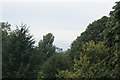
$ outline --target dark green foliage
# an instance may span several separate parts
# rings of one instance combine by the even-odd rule
[[[7,43],[8,39],[8,35],[10,30],[10,23],[9,25],[6,21],[6,23],[2,22],[1,21],[0,26],[2,29],[2,68],[3,72],[2,70],[3,78],[5,75],[3,74],[6,74],[8,70],[7,69],[8,65],[7,67],[9,59],[9,54],[6,50],[8,45]],[[4,54],[3,55],[3,53],[4,53]]]
[[[28,77],[26,76],[30,73],[25,71],[28,69],[29,65],[29,61],[32,54],[33,46],[34,42],[31,35],[28,32],[28,28],[27,30],[26,25],[21,25],[20,28],[16,27],[18,28],[14,31],[10,32],[9,33],[5,39],[5,44],[3,41],[3,77],[11,78],[15,78],[15,77],[17,78],[24,77],[22,78],[26,77]],[[3,34],[4,36],[4,33]]]
[[[74,62],[75,62],[73,66],[74,69],[69,71],[67,70],[63,70],[59,71],[58,75],[56,76],[59,78],[63,77],[66,78],[116,78],[120,78],[120,44],[120,1],[116,3],[116,4],[113,8],[114,10],[110,12],[110,17],[106,20],[100,23],[100,24],[104,23],[105,22],[104,26],[105,26],[103,30],[102,28],[102,32],[96,34],[103,34],[98,36],[101,36],[99,37],[95,36],[90,32],[95,32],[94,34],[96,33],[95,31],[99,30],[93,26],[93,24],[91,28],[89,26],[88,29],[84,32],[82,33],[80,37],[78,37],[76,41],[74,41],[72,45],[71,50],[73,49],[74,50],[73,53],[77,53],[73,55],[77,55],[78,50],[80,54],[80,57],[77,61],[75,58]],[[94,42],[94,44],[90,42],[89,45],[87,42],[87,46],[84,46],[84,42],[90,41],[88,40],[93,40]],[[100,41],[102,41],[105,43],[101,45],[100,42]],[[81,45],[83,45],[83,48],[81,48]],[[99,23],[97,23],[96,27]],[[88,25],[91,26],[91,25],[92,24]],[[93,28],[95,29],[92,29]]]
[[[41,54],[44,61],[45,61],[51,56],[55,53],[55,46],[53,45],[54,37],[52,34],[53,33],[50,33],[46,34],[44,37],[43,35],[43,40],[40,40],[38,47],[38,50],[40,54]]]
[[[87,28],[82,34],[81,32],[81,36],[77,37],[78,38],[74,41],[73,42],[71,45],[71,51],[69,55],[71,58],[71,60],[76,59],[80,58],[78,57],[80,52],[82,51],[82,45],[86,42],[88,42],[92,40],[96,42],[96,43],[100,41],[101,41],[105,40],[103,38],[103,34],[102,33],[105,28],[106,28],[106,24],[108,19],[109,18],[105,16],[103,17],[102,18],[97,20],[98,21],[95,21],[87,26]]]
[[[96,42],[101,41],[103,41],[103,34],[102,33],[105,28],[106,28],[106,24],[108,19],[108,17],[104,16],[102,18],[97,20],[98,21],[95,21],[87,26],[87,28],[85,32],[81,33],[81,36],[76,39],[79,39],[80,42],[87,42],[92,40]]]
[[[69,68],[69,62],[65,54],[57,53],[59,54],[55,54],[47,60],[43,66],[43,71],[42,69],[43,75],[43,77],[46,78],[55,78],[55,74],[57,74],[59,70],[64,70]]]
[[[107,24],[107,27],[104,32],[105,38],[106,43],[107,47],[113,47],[113,45],[116,49],[120,50],[120,45],[119,47],[120,43],[120,2],[117,2],[115,6],[113,8],[114,10],[110,12],[110,17]]]
[[[116,4],[113,8],[114,10],[110,12],[110,17],[107,24],[107,27],[104,32],[104,38],[106,47],[110,48],[109,49],[109,54],[110,54],[107,59],[108,63],[107,62],[108,66],[107,64],[106,69],[110,72],[112,77],[120,77],[119,73],[120,75],[120,63],[119,65],[120,61],[120,1],[118,2],[116,2]]]

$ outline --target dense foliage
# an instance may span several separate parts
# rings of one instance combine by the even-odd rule
[[[20,25],[22,26],[17,26],[15,30],[11,30],[11,25],[7,22],[2,22],[1,21],[0,26],[2,29],[2,68],[3,78],[31,78],[36,80],[40,80],[44,78],[120,78],[120,1],[118,2],[115,3],[117,4],[113,7],[113,11],[110,12],[110,16],[109,17],[103,16],[102,18],[95,21],[88,25],[86,30],[79,36],[78,36],[76,40],[75,39],[71,45],[71,48],[66,51],[62,52],[57,52],[58,46],[57,48],[54,44],[53,46],[54,38],[54,37],[52,33],[47,33],[49,34],[44,35],[42,40],[40,40],[37,46],[34,45],[35,41],[32,36],[29,32],[29,30],[26,25],[22,24]]]
[[[76,39],[76,41],[74,41],[72,47],[70,48],[74,50],[73,52],[74,54],[77,50],[78,51],[80,56],[79,57],[79,59],[75,59],[74,62],[73,70],[61,70],[57,76],[57,77],[62,78],[60,77],[69,78],[78,78],[76,77],[83,78],[103,78],[101,77],[108,78],[120,78],[120,59],[120,2],[117,2],[115,6],[113,8],[114,10],[110,12],[110,17],[106,18],[105,22],[101,22],[102,27],[104,23],[104,26],[100,34],[101,34],[99,38],[100,38],[99,40],[97,36],[94,36],[93,38],[93,35],[96,35],[95,32],[92,36],[92,34],[88,34],[92,32],[90,32],[87,34],[86,31],[82,33],[81,36]],[[89,35],[90,37],[91,35],[90,39],[91,38],[90,40],[94,40],[93,41],[88,43],[83,43],[82,45],[82,42],[88,42],[89,40]],[[93,30],[92,33],[94,30],[96,31],[98,30],[93,27],[95,26],[92,26]],[[104,42],[104,45],[100,43],[101,40],[103,44]],[[85,37],[83,34],[83,33],[85,34],[86,33]],[[77,55],[78,55],[78,54],[75,54],[72,56]],[[96,34],[99,35],[99,32]],[[84,41],[81,40],[84,38]],[[88,29],[90,28],[88,25]],[[99,21],[97,24],[100,23]],[[88,46],[83,46],[86,45]],[[81,47],[82,46],[84,47]],[[72,48],[73,47],[75,48]],[[100,55],[101,54],[103,55]],[[92,61],[94,62],[91,62]]]
[[[84,44],[82,48],[84,50],[80,53],[79,58],[79,60],[74,59],[73,71],[66,70],[62,70],[58,72],[60,73],[56,76],[60,78],[62,77],[67,78],[98,78],[103,77],[105,76],[101,76],[104,74],[100,74],[104,72],[103,67],[104,60],[107,56],[107,53],[108,49],[106,49],[103,43],[104,42],[100,42],[97,44],[96,45],[94,41],[89,41],[91,42],[86,42],[88,43]]]
[[[104,37],[102,33],[105,28],[106,28],[106,24],[108,19],[109,18],[105,16],[100,19],[95,21],[87,26],[87,28],[82,34],[81,32],[81,36],[78,36],[76,40],[72,42],[74,43],[71,44],[71,48],[69,56],[70,56],[71,61],[73,61],[73,59],[77,59],[80,57],[78,57],[80,53],[82,50],[82,46],[83,44],[92,40],[96,42],[96,43],[100,41],[103,41],[103,37]]]

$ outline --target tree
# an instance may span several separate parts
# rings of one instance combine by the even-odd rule
[[[113,8],[114,10],[110,12],[110,17],[107,24],[107,27],[104,32],[105,39],[107,47],[113,47],[117,49],[118,50],[120,50],[120,45],[119,47],[120,43],[120,15],[119,17],[120,13],[120,1],[118,2],[116,2],[116,4]]]
[[[34,47],[34,40],[33,40],[31,35],[28,32],[28,28],[25,27],[27,26],[22,24],[19,29],[19,27],[18,26],[16,30],[10,32],[8,36],[5,38],[7,38],[5,42],[2,42],[6,44],[3,44],[3,65],[4,63],[3,68],[3,78],[26,78],[29,76],[27,75],[31,75],[28,73],[32,71],[29,70],[30,66],[29,68],[30,63],[29,65],[31,55],[33,54],[32,51]],[[8,64],[5,64],[6,63]]]
[[[6,51],[7,47],[7,43],[6,43],[8,39],[9,31],[11,31],[11,28],[10,30],[11,25],[9,24],[7,23],[9,22],[4,23],[6,22],[2,22],[1,21],[0,26],[2,29],[2,66],[3,70],[2,68],[3,72],[2,70],[3,77],[4,77],[7,71],[8,71],[6,67],[7,67],[9,59],[9,53]],[[4,53],[4,54],[3,55],[3,53]]]
[[[117,4],[113,7],[113,11],[110,12],[110,17],[109,17],[106,29],[104,31],[104,38],[106,47],[110,48],[109,49],[109,52],[110,54],[107,60],[110,61],[106,64],[108,64],[107,68],[110,72],[111,70],[111,76],[114,77],[120,77],[119,75],[120,73],[120,63],[119,65],[120,61],[120,1],[118,2],[115,3]],[[112,67],[109,67],[110,66]]]
[[[71,61],[73,61],[73,59],[79,59],[79,57],[78,57],[80,52],[82,51],[82,46],[83,44],[92,40],[97,43],[97,42],[105,40],[104,39],[103,32],[106,27],[107,22],[108,18],[109,17],[104,16],[100,19],[99,19],[88,25],[86,30],[82,33],[80,34],[82,35],[78,36],[76,40],[72,42],[74,43],[71,44],[71,47],[69,55],[71,57]]]
[[[51,58],[54,53],[55,55],[55,46],[53,45],[54,37],[52,33],[49,33],[43,36],[43,40],[40,40],[38,46],[37,48],[36,46],[36,50],[37,52],[36,57],[35,57],[37,61],[36,62],[38,63],[35,63],[39,65],[38,70],[38,78],[42,78],[43,71],[42,73],[43,69],[43,65],[47,62],[45,61],[49,60],[50,56]]]
[[[46,34],[44,37],[43,35],[43,40],[40,40],[38,47],[38,50],[41,55],[43,59],[43,61],[45,61],[55,53],[55,46],[53,45],[54,37],[52,33],[50,33]]]
[[[83,48],[83,52],[81,54],[80,52],[79,60],[74,59],[74,63],[73,70],[74,71],[64,70],[59,71],[57,77],[60,78],[64,77],[65,78],[100,78],[105,76],[101,75],[104,73],[104,64],[103,66],[104,60],[107,56],[108,49],[106,48],[105,47],[103,42],[98,42],[98,44],[97,44],[93,41],[91,41],[83,45],[82,50]]]
[[[64,70],[69,68],[69,62],[67,56],[63,53],[59,54],[61,53],[57,54],[55,54],[51,57],[44,63],[42,71],[43,75],[43,78],[56,78],[55,74],[56,75],[57,74],[59,70]]]

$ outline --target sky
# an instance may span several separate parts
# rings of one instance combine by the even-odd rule
[[[95,20],[99,19],[103,16],[108,16],[110,11],[112,10],[112,8],[115,4],[116,0],[89,0],[89,2],[86,0],[38,0],[28,0],[8,0],[1,0],[0,5],[0,19],[3,19],[0,21],[9,22],[13,26],[15,26],[11,28],[14,29],[17,24],[18,26],[22,24],[21,23],[27,24],[27,26],[29,26],[30,33],[32,34],[36,41],[36,46],[40,39],[42,39],[43,35],[47,34],[48,33],[53,33],[53,34],[55,37],[54,45],[55,45],[58,47],[63,48],[63,50],[68,50],[66,49],[70,48],[71,43],[86,29],[88,24],[93,22]]]

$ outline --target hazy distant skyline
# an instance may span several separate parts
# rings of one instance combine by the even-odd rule
[[[70,45],[80,34],[82,32],[86,29],[88,24],[93,22],[95,20],[99,19],[103,16],[108,16],[109,12],[111,11],[113,6],[114,6],[116,1],[111,0],[111,2],[73,2],[74,3],[68,2],[3,2],[2,5],[1,10],[2,8],[2,21],[8,22],[14,26],[17,25],[19,26],[22,22],[28,26],[30,26],[30,28],[29,29],[31,34],[33,34],[33,36],[37,42],[42,39],[43,35],[47,34],[48,33],[54,33],[52,34],[56,37],[55,38],[54,44],[58,47],[63,48],[65,51],[68,47],[69,48]]]

